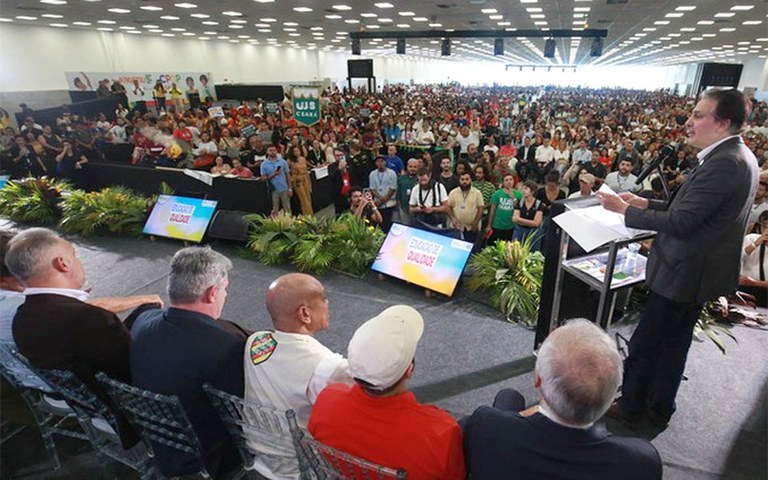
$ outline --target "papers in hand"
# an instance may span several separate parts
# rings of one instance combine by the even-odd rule
[[[604,209],[601,205],[590,206],[590,207],[568,210],[552,219],[582,248],[588,252],[609,242],[631,238],[647,231],[629,228],[625,226],[624,215]],[[598,190],[606,195],[617,195],[611,188],[604,184]]]

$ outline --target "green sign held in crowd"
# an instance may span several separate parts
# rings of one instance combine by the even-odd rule
[[[314,125],[320,121],[321,115],[320,92],[318,88],[304,87],[293,87],[293,114],[296,121],[301,124],[308,126]]]

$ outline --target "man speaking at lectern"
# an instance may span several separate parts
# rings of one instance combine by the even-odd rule
[[[627,227],[658,231],[647,264],[646,281],[651,290],[644,313],[630,341],[621,396],[607,413],[630,426],[635,426],[645,414],[656,426],[666,426],[675,410],[675,399],[683,374],[694,327],[705,302],[732,292],[738,284],[741,248],[748,214],[758,181],[758,168],[756,159],[743,142],[739,133],[748,114],[748,101],[738,90],[706,90],[701,96],[686,124],[688,144],[698,148],[699,166],[692,171],[669,202],[645,199],[628,192],[619,196],[597,194],[604,208],[624,214]]]

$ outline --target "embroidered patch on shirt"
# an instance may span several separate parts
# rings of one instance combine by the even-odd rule
[[[255,337],[250,346],[250,356],[253,364],[257,365],[264,362],[272,355],[276,348],[277,342],[274,338],[271,333],[267,332],[267,333],[262,334]]]

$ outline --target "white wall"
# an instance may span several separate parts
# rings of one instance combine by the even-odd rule
[[[768,100],[768,59],[755,58],[746,62],[743,69],[738,89],[750,88],[749,87],[757,88],[756,98],[763,100]]]
[[[346,60],[353,57],[346,52],[331,52],[230,43],[223,41],[203,41],[66,28],[34,27],[4,23],[0,28],[0,92],[13,92],[63,90],[67,88],[64,71],[211,71],[216,83],[262,83],[285,84],[314,81],[320,82],[327,78],[334,82],[343,84],[346,74]],[[503,64],[491,62],[470,62],[389,55],[374,57],[374,70],[379,86],[388,83],[427,83],[457,81],[466,84],[539,85],[544,84],[596,87],[605,86],[652,89],[674,87],[675,83],[688,84],[696,66],[648,67],[580,67],[574,72],[569,69],[538,67],[534,70],[530,67],[505,69]],[[746,65],[744,79],[748,86],[762,78],[765,91],[767,63],[761,59]]]

